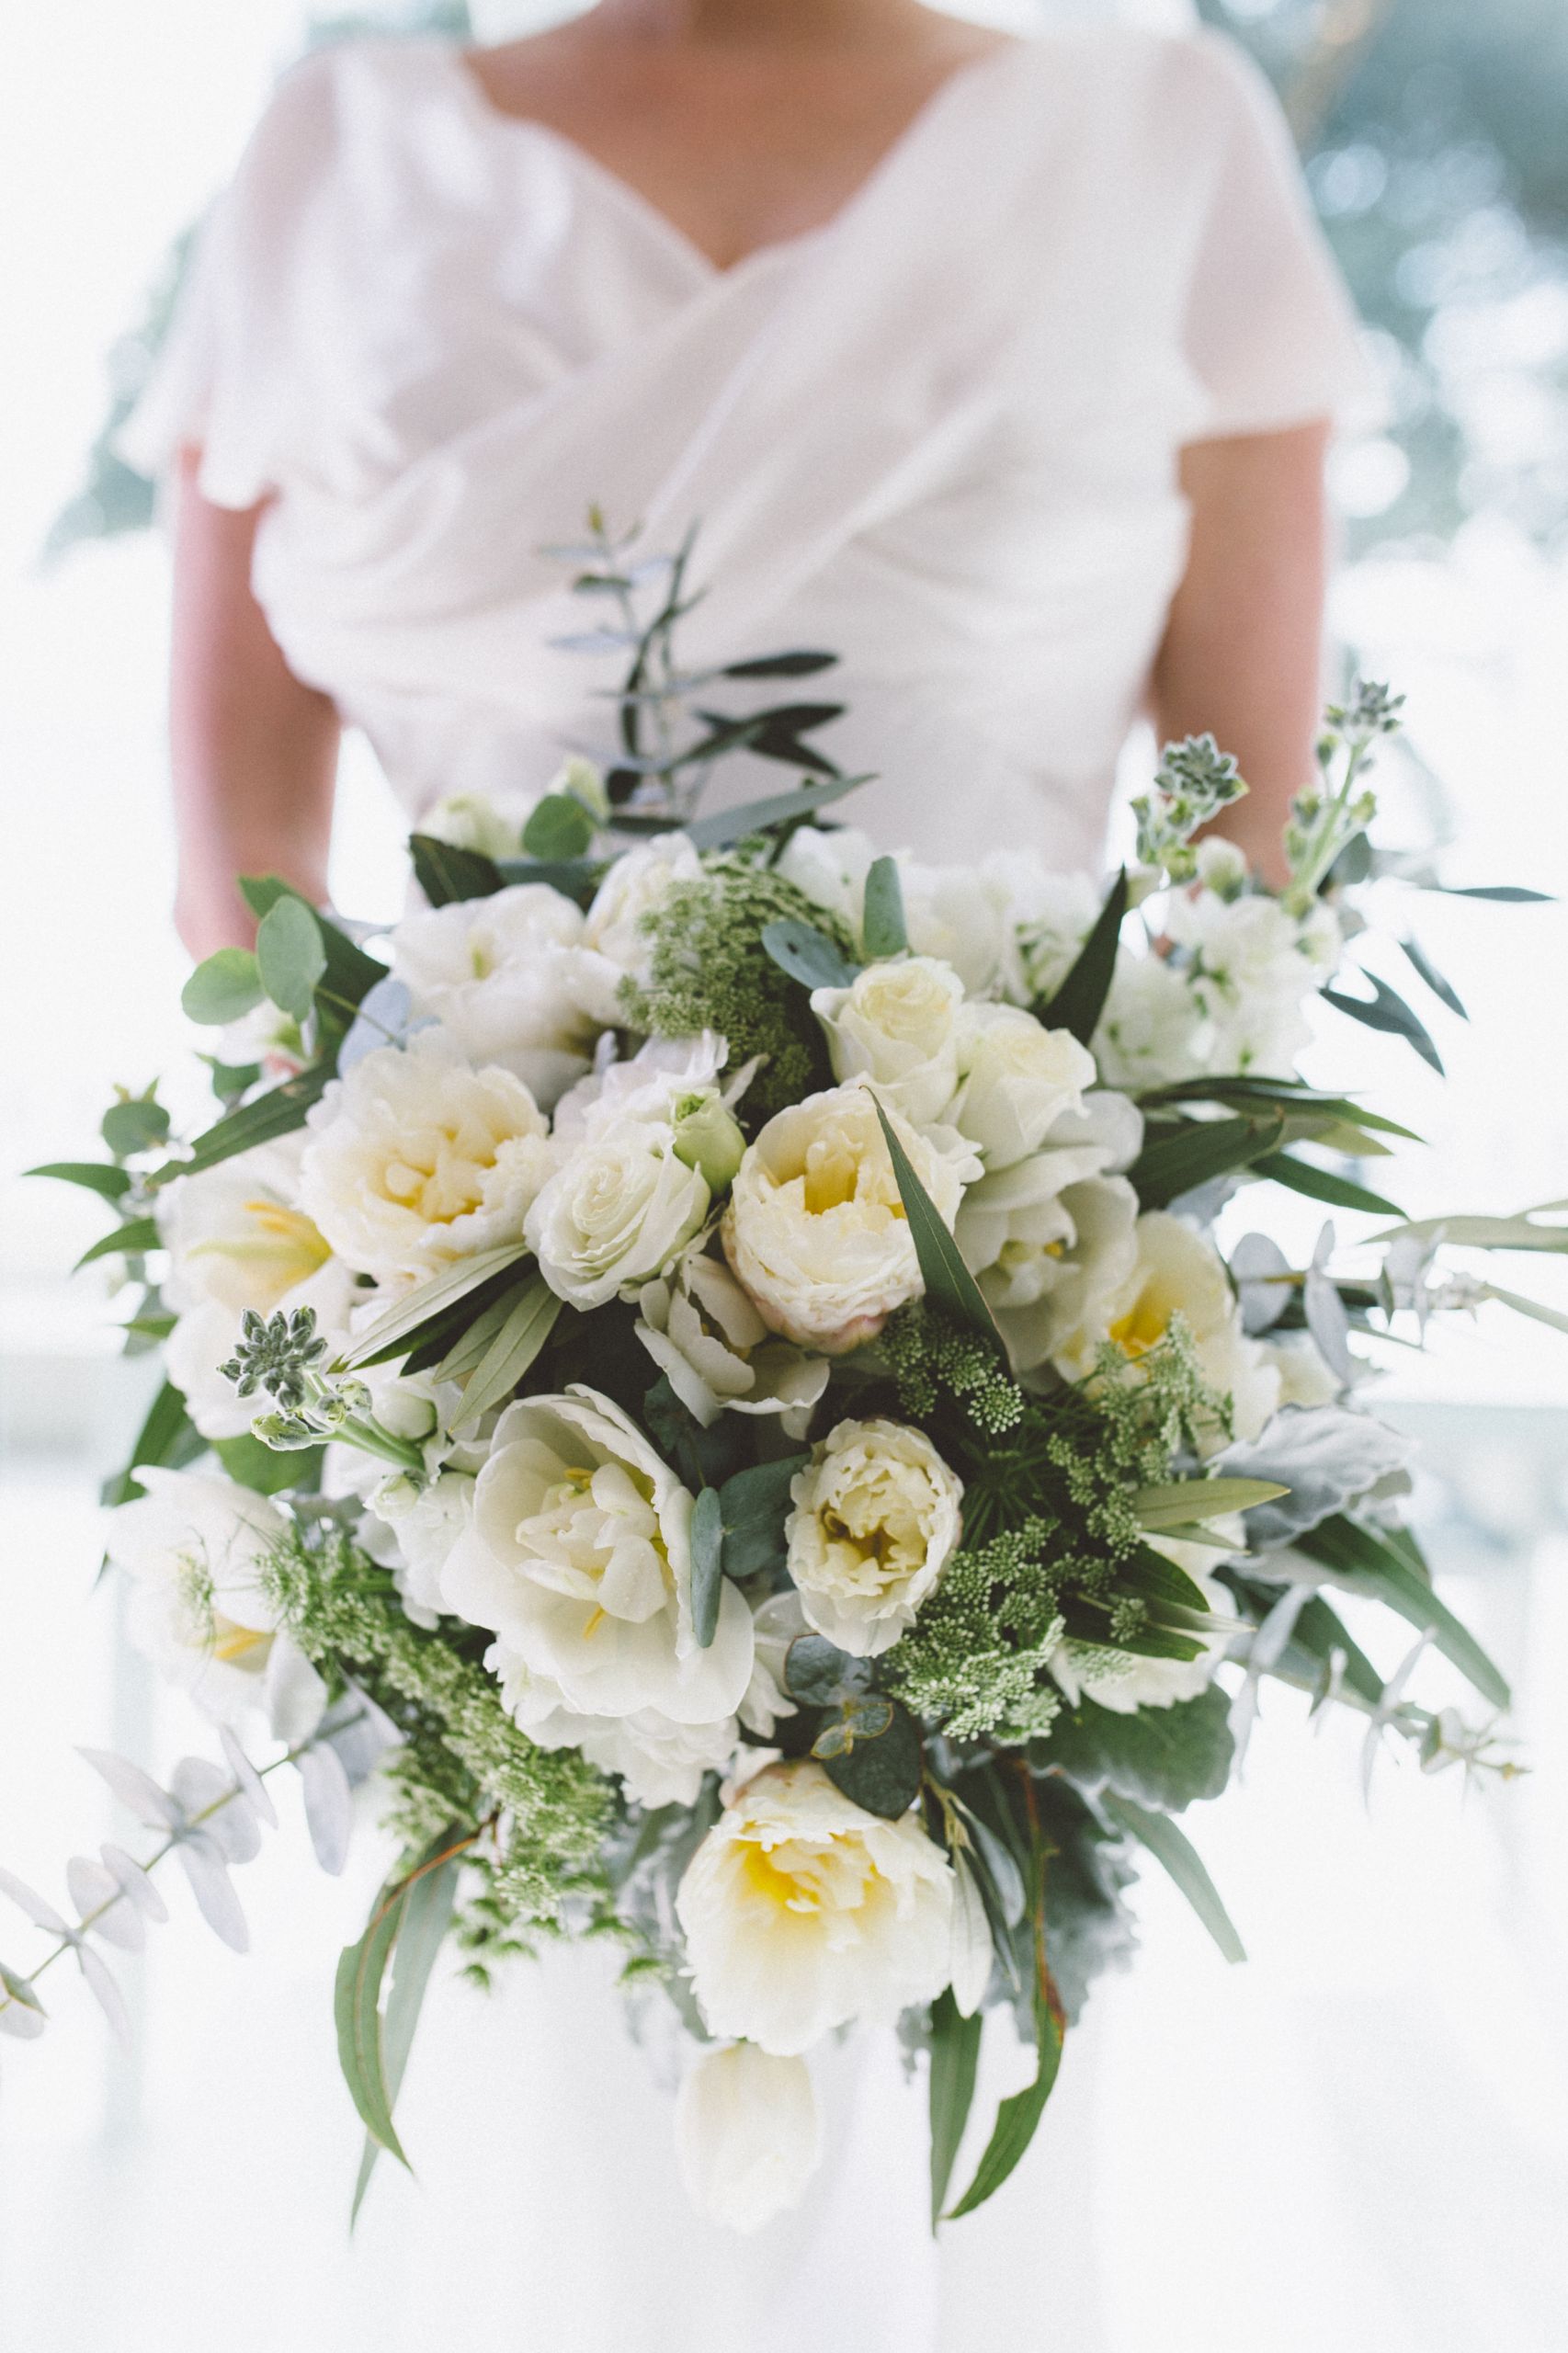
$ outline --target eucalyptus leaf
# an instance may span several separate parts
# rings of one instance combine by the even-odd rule
[[[761,933],[761,943],[768,957],[790,977],[809,989],[849,987],[858,969],[848,961],[829,937],[801,919],[790,917],[771,921]]]
[[[785,1688],[791,1699],[807,1707],[829,1707],[868,1688],[872,1676],[871,1661],[841,1651],[824,1636],[808,1632],[791,1641],[786,1654],[783,1674]]]
[[[1446,894],[1503,904],[1555,904],[1551,894],[1518,886],[1453,886],[1441,884],[1435,886]]]
[[[722,1498],[718,1490],[705,1485],[696,1498],[691,1517],[691,1607],[694,1634],[699,1647],[710,1647],[716,1632],[722,1586],[723,1529]]]
[[[319,911],[293,886],[277,875],[241,878],[239,887],[244,900],[260,922],[281,899],[291,899],[302,906],[313,921],[325,955],[324,984],[342,1006],[358,1006],[369,989],[386,974],[386,966],[361,948],[342,926]]]
[[[781,1564],[785,1556],[784,1523],[791,1506],[790,1483],[811,1459],[805,1451],[797,1451],[773,1461],[749,1467],[723,1481],[720,1493],[723,1530],[723,1568],[730,1576],[740,1579]]]
[[[170,1115],[165,1107],[148,1098],[131,1098],[112,1105],[100,1122],[100,1134],[116,1159],[123,1159],[154,1148],[166,1141],[170,1127]]]
[[[225,947],[214,952],[196,967],[182,989],[181,1005],[187,1017],[200,1026],[222,1027],[242,1018],[262,1002],[267,993],[262,983],[257,957],[255,952],[236,947]]]
[[[550,861],[572,860],[585,855],[593,841],[596,828],[592,815],[573,793],[551,793],[542,797],[529,814],[521,835],[522,849],[531,858]]]
[[[850,777],[835,777],[818,784],[808,784],[793,791],[759,800],[733,811],[723,812],[692,821],[682,829],[699,850],[722,848],[778,825],[806,821],[870,779],[866,774]]]
[[[450,1858],[419,1872],[409,1888],[392,1963],[390,1988],[382,2030],[382,2063],[390,2107],[396,2106],[428,1983],[452,1918],[460,1869],[457,1859]],[[379,2154],[380,2143],[368,2132],[351,2208],[351,2223],[357,2220]]]
[[[900,1819],[919,1794],[923,1768],[923,1750],[918,1728],[907,1711],[900,1703],[858,1697],[847,1700],[837,1730],[846,1735],[844,1746],[823,1757],[825,1771],[842,1793],[870,1813],[888,1819]]]
[[[863,900],[862,939],[867,958],[873,961],[899,956],[909,948],[899,870],[895,858],[883,855],[873,861],[867,874]]]
[[[315,989],[326,972],[326,955],[320,925],[313,910],[300,897],[280,896],[263,917],[257,930],[256,955],[261,983],[269,1001],[301,1022],[309,1016],[313,1006]]]
[[[745,660],[725,665],[722,675],[737,678],[759,678],[812,675],[836,665],[840,657],[833,653],[802,650]]]

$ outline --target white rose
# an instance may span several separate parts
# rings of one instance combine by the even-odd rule
[[[670,832],[618,858],[606,874],[588,910],[584,933],[584,946],[607,959],[619,972],[645,983],[649,976],[650,943],[643,928],[644,918],[657,911],[676,883],[699,879],[702,871],[699,855],[686,835]]]
[[[1131,1091],[1195,1076],[1209,1067],[1211,1036],[1206,1010],[1181,972],[1157,956],[1121,953],[1117,963],[1102,1019],[1095,1035],[1094,1051],[1102,1079],[1111,1086]]]
[[[270,1720],[296,1724],[325,1700],[324,1688],[293,1643],[278,1631],[278,1615],[263,1586],[261,1571],[289,1524],[273,1502],[216,1473],[143,1467],[136,1475],[146,1493],[109,1514],[108,1541],[108,1556],[136,1581],[129,1619],[132,1643],[213,1717],[233,1722],[253,1706],[265,1709]]]
[[[674,1130],[665,1122],[624,1120],[609,1125],[574,1150],[536,1199],[528,1215],[525,1232],[551,1290],[582,1311],[592,1310],[656,1276],[699,1232],[707,1218],[711,1195],[699,1171],[687,1166],[676,1155]]]
[[[753,1415],[778,1415],[786,1435],[802,1437],[829,1378],[829,1363],[777,1338],[766,1325],[728,1266],[701,1246],[688,1249],[674,1267],[640,1291],[637,1336],[687,1409],[703,1427],[710,1427],[724,1409]]]
[[[598,1030],[616,1020],[615,988],[619,974],[584,948],[585,916],[572,902],[546,884],[512,885],[494,894],[405,916],[391,936],[392,972],[407,985],[415,1013],[435,1016],[472,1063],[500,1067],[522,1081],[546,1108],[588,1068]]]
[[[797,2208],[821,2159],[822,2129],[810,2074],[801,2059],[772,2056],[749,2042],[702,2052],[685,2077],[676,2099],[675,2123],[678,2164],[688,2194],[699,2211],[723,2227],[749,2235],[778,2214]]]
[[[505,1069],[472,1070],[440,1032],[424,1031],[405,1050],[381,1048],[361,1058],[346,1078],[334,1082],[309,1117],[310,1136],[301,1170],[301,1199],[331,1245],[349,1265],[381,1279],[423,1279],[458,1259],[507,1241],[522,1242],[525,1214],[551,1170],[552,1157],[544,1119],[527,1086]]]
[[[1165,1337],[1173,1317],[1179,1312],[1191,1331],[1199,1365],[1208,1384],[1231,1397],[1234,1436],[1244,1441],[1256,1438],[1278,1405],[1280,1372],[1265,1347],[1244,1332],[1239,1304],[1222,1260],[1211,1245],[1179,1220],[1163,1212],[1148,1212],[1137,1221],[1135,1262],[1124,1286],[1109,1304],[1108,1336],[1134,1363]]]
[[[747,1688],[753,1666],[753,1621],[738,1588],[723,1581],[715,1638],[706,1650],[698,1645],[691,1615],[690,1495],[621,1409],[591,1389],[575,1385],[567,1394],[518,1399],[502,1415],[476,1486],[472,1524],[446,1563],[440,1586],[446,1608],[498,1634],[532,1673],[557,1686],[562,1705],[578,1714],[622,1717],[653,1708],[680,1725],[712,1724],[733,1714]]]
[[[749,1147],[734,1182],[722,1232],[730,1265],[766,1324],[797,1344],[836,1355],[873,1336],[893,1310],[919,1294],[923,1287],[917,1258],[872,1096],[852,1086],[824,1092],[776,1114]],[[893,1111],[889,1120],[938,1215],[951,1227],[966,1184],[980,1174],[980,1162],[957,1135],[920,1136]]]
[[[827,1037],[831,1065],[841,1083],[868,1077],[887,1108],[898,1111],[916,1128],[939,1119],[958,1082],[958,1027],[964,998],[963,983],[950,965],[922,955],[867,965],[849,987],[813,990],[810,1003]]]
[[[676,1900],[696,1998],[710,2033],[744,2039],[778,2056],[798,2055],[835,2028],[858,2018],[891,2024],[904,2008],[927,2003],[949,1982],[952,1952],[953,1875],[915,1811],[893,1822],[870,1814],[840,1793],[819,1763],[804,1760],[768,1768],[748,1781],[701,1842],[684,1875]]]
[[[808,1623],[845,1652],[869,1657],[888,1650],[914,1621],[960,1540],[962,1484],[922,1432],[883,1420],[844,1420],[814,1449],[811,1464],[791,1480],[792,1510],[786,1522],[788,1564]]]
[[[1065,1029],[1047,1029],[1029,1013],[1010,1006],[986,1004],[967,1007],[958,1050],[962,1084],[948,1117],[983,1155],[988,1175],[1037,1153],[1063,1112],[1082,1110],[1084,1091],[1096,1082],[1094,1057]]]

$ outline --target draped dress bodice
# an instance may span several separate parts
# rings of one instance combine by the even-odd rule
[[[208,227],[171,343],[121,446],[151,471],[180,439],[202,444],[201,486],[220,504],[267,503],[256,540],[254,585],[290,665],[366,732],[410,815],[452,791],[543,790],[566,748],[606,748],[618,657],[560,648],[595,625],[549,546],[580,540],[590,502],[658,553],[699,526],[694,577],[710,592],[682,624],[678,654],[692,670],[802,643],[841,655],[829,691],[850,707],[823,742],[843,767],[876,771],[855,817],[886,842],[934,858],[1027,842],[1058,869],[1096,864],[1117,757],[1145,687],[1187,546],[1176,454],[1191,439],[1270,429],[1341,408],[1360,381],[1349,310],[1310,222],[1274,104],[1248,67],[1217,40],[1099,32],[1005,44],[949,79],[831,224],[720,270],[651,205],[567,139],[494,111],[461,55],[430,40],[359,42],[315,55],[287,77]],[[742,763],[715,782],[712,803],[756,790]]]

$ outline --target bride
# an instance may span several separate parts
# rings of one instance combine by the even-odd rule
[[[317,54],[287,77],[210,222],[170,347],[121,446],[175,478],[174,765],[181,837],[178,924],[195,955],[247,937],[235,874],[278,870],[322,900],[340,731],[362,729],[411,817],[452,793],[542,790],[564,749],[602,734],[601,666],[551,642],[585,624],[548,545],[579,538],[590,501],[660,551],[699,521],[698,572],[719,591],[685,622],[681,658],[694,669],[792,644],[835,648],[848,712],[826,740],[843,767],[876,769],[857,816],[883,841],[936,859],[1017,843],[1060,870],[1099,866],[1117,756],[1141,710],[1165,738],[1210,729],[1251,781],[1230,830],[1272,872],[1287,799],[1310,775],[1320,678],[1324,452],[1332,418],[1362,382],[1348,305],[1312,226],[1281,119],[1252,69],[1218,40],[1108,29],[1006,40],[909,0],[603,0],[586,17],[537,38],[464,53],[429,40],[362,41]],[[737,2244],[694,2220],[671,2173],[667,2094],[621,2030],[607,1964],[562,1953],[484,2001],[455,1990],[427,2021],[403,2110],[426,2188],[380,2181],[361,2234],[368,2345],[493,2341],[547,2353],[761,2353],[825,2336],[871,2353],[1096,2347],[1072,2063],[1032,2154],[999,2198],[934,2246],[921,2225],[923,2117],[890,2049],[838,2054],[842,2152],[801,2211]]]

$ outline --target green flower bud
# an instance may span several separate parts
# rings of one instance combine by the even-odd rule
[[[700,1174],[712,1193],[727,1189],[739,1168],[745,1151],[745,1140],[739,1124],[714,1090],[684,1096],[676,1103],[674,1116],[674,1150],[677,1159]]]

